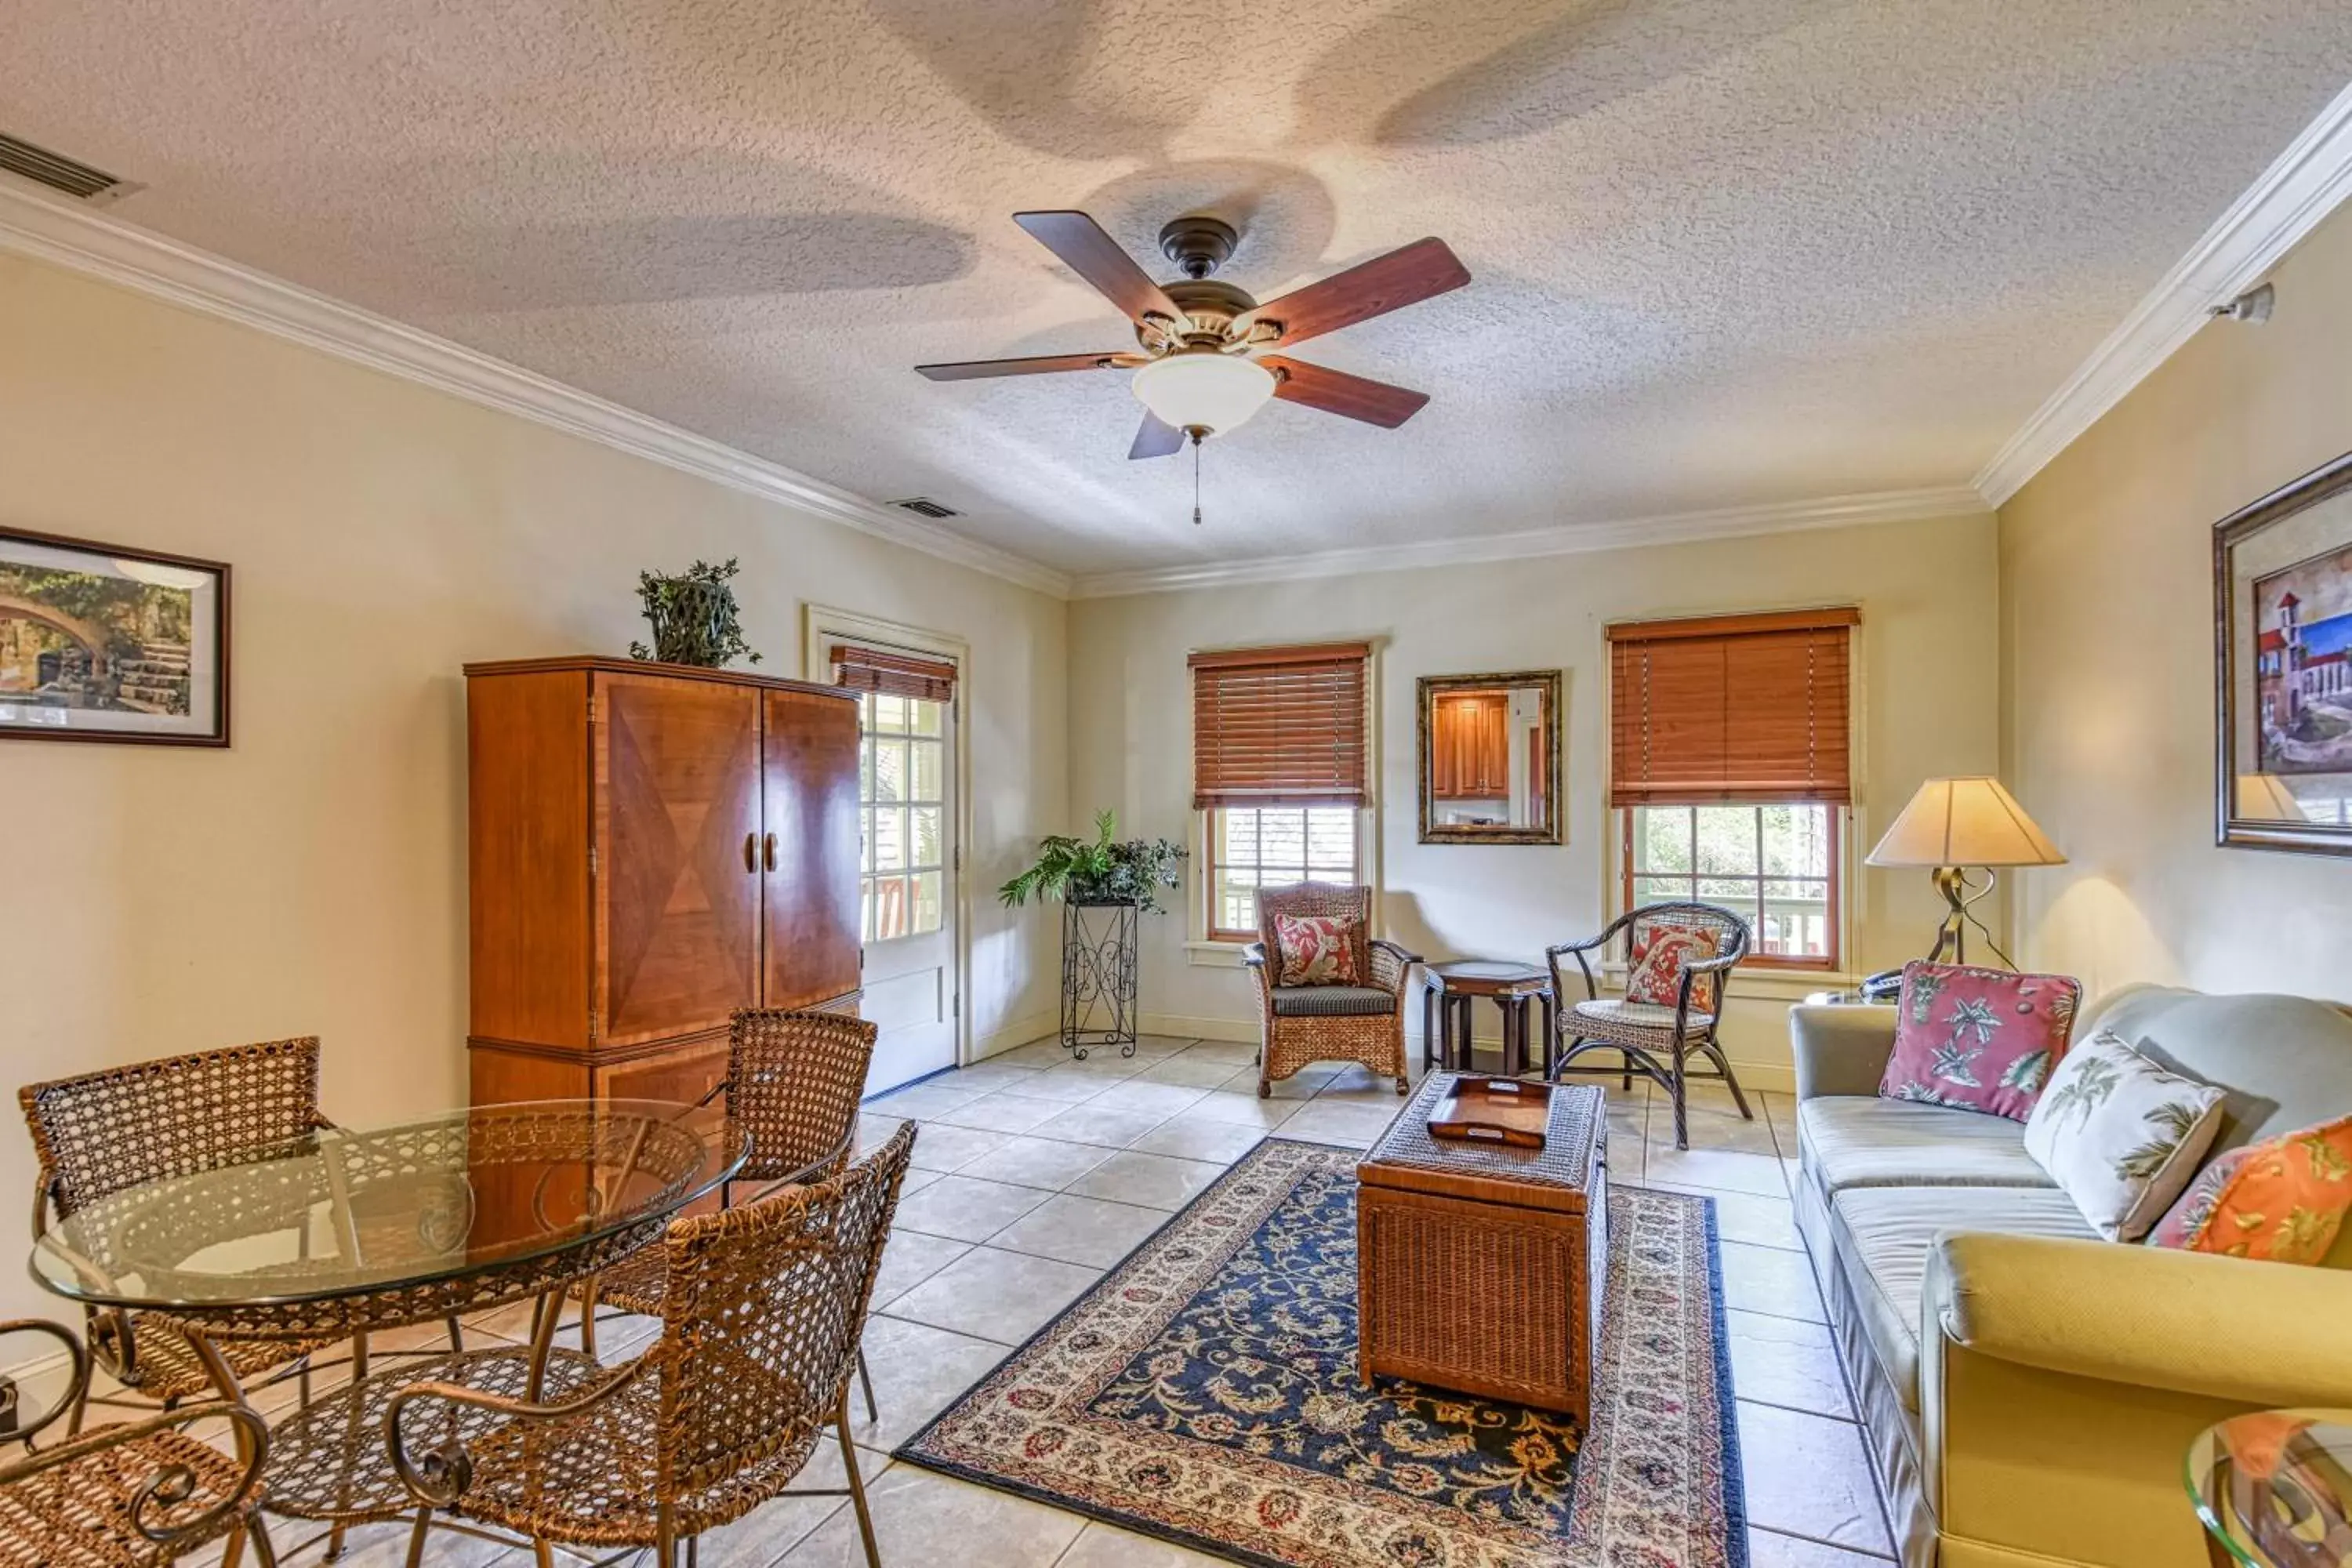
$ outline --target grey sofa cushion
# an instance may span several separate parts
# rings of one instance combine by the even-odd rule
[[[1900,1397],[1907,1417],[1916,1425],[1919,1407],[1918,1373],[1922,1298],[1927,1259],[1935,1237],[1945,1231],[1978,1231],[2096,1240],[2101,1239],[2068,1196],[2056,1187],[1913,1187],[1871,1186],[1841,1191],[1830,1207],[1837,1260],[1861,1309],[1862,1323],[1878,1362]]]
[[[1276,987],[1273,993],[1273,1011],[1279,1016],[1336,1016],[1388,1015],[1396,1011],[1397,998],[1391,992],[1377,987],[1332,985]]]
[[[2024,1152],[2024,1124],[1990,1114],[1888,1099],[1858,1096],[1808,1100],[1800,1104],[1801,1171],[1826,1201],[1851,1188],[1893,1186],[1978,1186],[2053,1188],[2056,1183]]]

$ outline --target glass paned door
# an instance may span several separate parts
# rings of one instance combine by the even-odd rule
[[[869,690],[861,696],[860,811],[862,826],[861,921],[865,949],[864,991],[860,1010],[880,1031],[868,1093],[955,1065],[958,1008],[953,934],[955,851],[950,730],[954,720],[953,703]]]

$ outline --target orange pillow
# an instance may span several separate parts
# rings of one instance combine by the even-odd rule
[[[1362,984],[1357,954],[1362,942],[1360,921],[1334,917],[1297,917],[1277,914],[1274,920],[1279,962],[1278,986]]]
[[[2204,1168],[2148,1237],[2148,1245],[2297,1264],[2319,1264],[2328,1253],[2352,1205],[2352,1116],[2219,1154]]]

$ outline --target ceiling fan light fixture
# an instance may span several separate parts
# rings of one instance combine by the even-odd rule
[[[1278,380],[1271,370],[1249,358],[1208,349],[1181,351],[1153,361],[1136,371],[1131,385],[1136,395],[1155,416],[1177,429],[1227,433],[1245,423],[1273,396]]]

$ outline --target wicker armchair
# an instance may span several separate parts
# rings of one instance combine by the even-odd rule
[[[231,1165],[299,1146],[330,1123],[319,1108],[320,1041],[305,1037],[174,1057],[23,1087],[18,1097],[40,1165],[33,1216],[34,1235],[88,1204],[136,1184]],[[170,1410],[184,1398],[214,1388],[214,1380],[188,1339],[165,1322],[137,1312],[91,1310],[86,1319],[90,1358],[124,1387]],[[217,1345],[227,1369],[241,1381],[299,1374],[307,1401],[310,1354],[340,1342],[320,1339],[290,1342],[225,1341]],[[90,1397],[86,1382],[72,1412],[68,1432],[79,1432]]]
[[[721,1193],[722,1207],[730,1201],[734,1182],[804,1182],[832,1174],[847,1160],[877,1030],[875,1024],[837,1013],[740,1008],[730,1018],[729,1071],[703,1102],[725,1094],[730,1116],[751,1135],[751,1157]],[[667,1310],[667,1249],[653,1245],[588,1284],[583,1292],[583,1348],[595,1356],[594,1312],[599,1301],[625,1312],[658,1317]],[[858,1368],[870,1418],[876,1414],[871,1384],[861,1352]]]
[[[1666,1090],[1674,1105],[1676,1149],[1688,1149],[1686,1085],[1692,1077],[1726,1082],[1743,1118],[1754,1118],[1716,1034],[1723,993],[1732,971],[1748,952],[1751,935],[1744,920],[1728,910],[1702,903],[1667,901],[1630,910],[1589,941],[1554,946],[1546,951],[1555,997],[1564,1004],[1556,1010],[1556,1036],[1548,1051],[1547,1077],[1556,1082],[1565,1072],[1606,1073],[1612,1069],[1573,1068],[1569,1064],[1589,1050],[1621,1052],[1619,1073],[1627,1088],[1637,1071]],[[1653,921],[1710,929],[1717,933],[1717,952],[1712,960],[1682,963],[1674,1007],[1601,997],[1591,958],[1623,934],[1629,952],[1641,930]],[[1587,997],[1571,1003],[1562,957],[1574,956]],[[1716,1070],[1692,1075],[1686,1063],[1694,1054],[1712,1062]]]
[[[228,1536],[223,1564],[235,1568],[248,1540],[262,1568],[275,1564],[273,1548],[258,1510],[268,1432],[260,1417],[244,1405],[224,1400],[186,1405],[135,1421],[110,1425],[0,1465],[0,1563],[8,1568],[149,1568]],[[84,1408],[91,1364],[84,1348],[66,1327],[41,1320],[0,1321],[0,1336],[26,1332],[44,1334],[62,1343],[71,1362],[71,1382],[61,1400],[9,1436],[27,1444],[60,1416]],[[214,1417],[229,1421],[236,1436],[236,1456],[190,1436],[182,1428]]]
[[[675,1568],[678,1545],[741,1517],[784,1490],[812,1457],[827,1425],[835,1427],[849,1485],[824,1492],[852,1497],[869,1565],[880,1564],[847,1415],[847,1391],[866,1308],[917,1130],[908,1123],[871,1156],[814,1185],[787,1187],[740,1207],[674,1221],[663,1244],[668,1268],[662,1337],[643,1354],[560,1405],[528,1405],[451,1384],[425,1383],[404,1388],[384,1408],[394,1465],[421,1504],[408,1563],[418,1564],[433,1510],[446,1509],[478,1524],[530,1535],[537,1547],[653,1548],[658,1568]],[[413,1457],[403,1441],[403,1411],[423,1400],[490,1412],[509,1418],[469,1444],[454,1440]]]
[[[1258,889],[1260,940],[1244,949],[1244,959],[1256,977],[1263,1014],[1258,1096],[1270,1098],[1272,1084],[1320,1059],[1360,1062],[1376,1073],[1393,1076],[1400,1097],[1410,1088],[1404,1041],[1405,997],[1412,967],[1422,959],[1396,943],[1367,936],[1366,950],[1359,954],[1359,967],[1370,984],[1281,987],[1276,917],[1330,917],[1354,921],[1369,934],[1370,888],[1307,881],[1296,886]]]

